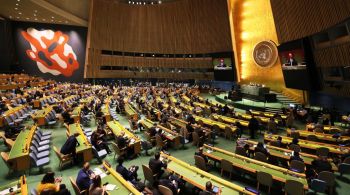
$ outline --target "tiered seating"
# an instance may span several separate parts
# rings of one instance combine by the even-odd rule
[[[35,123],[40,126],[45,125],[52,125],[56,124],[56,113],[52,106],[48,106],[48,107],[41,110],[36,111],[35,113],[31,115],[31,116]]]
[[[22,123],[24,120],[28,119],[29,116],[31,112],[31,108],[25,105],[22,105],[9,110],[4,113],[0,118],[0,127],[6,125],[13,126],[13,125]]]

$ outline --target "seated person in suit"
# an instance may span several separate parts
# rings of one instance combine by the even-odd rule
[[[254,151],[254,153],[260,152],[266,155],[267,157],[269,154],[269,153],[266,148],[265,148],[263,143],[261,142],[259,142],[255,148]]]
[[[215,195],[220,195],[221,193],[221,191],[217,192],[218,193],[213,192],[213,186],[211,182],[209,181],[207,182],[206,183],[206,188],[205,190],[200,192],[199,195],[213,195],[217,194]]]
[[[116,139],[117,143],[117,144],[120,150],[121,149],[126,148],[127,152],[127,156],[130,156],[132,158],[134,155],[134,149],[131,147],[129,147],[129,142],[130,140],[125,136],[125,132],[122,131],[117,137]]]
[[[288,145],[290,146],[292,145],[301,146],[298,144],[299,142],[298,138],[293,138],[291,143]]]
[[[81,191],[86,190],[88,190],[91,184],[92,184],[92,180],[95,176],[95,175],[91,169],[90,171],[90,166],[89,162],[85,162],[82,169],[79,172],[76,179],[76,183],[79,188]]]
[[[152,171],[154,175],[155,173],[157,176],[157,178],[159,178],[163,175],[164,171],[162,168],[166,168],[167,166],[167,164],[161,161],[160,158],[160,154],[161,153],[157,152],[154,157],[155,158],[151,158],[149,162],[149,167]]]
[[[137,172],[139,167],[137,166],[132,166],[128,169],[123,165],[124,161],[124,158],[121,156],[119,156],[117,160],[118,164],[116,168],[116,170],[125,180],[129,181],[135,185],[136,183],[137,185]]]
[[[111,151],[108,146],[106,142],[105,142],[97,131],[94,131],[91,136],[91,140],[90,138],[91,143],[96,149],[98,151],[105,149],[109,155],[111,152]]]
[[[80,144],[79,143],[77,139],[77,138],[80,134],[78,133],[76,133],[72,135],[68,137],[68,138],[62,147],[60,151],[60,153],[65,154],[63,155],[67,155],[71,154],[75,160],[76,158],[76,146]]]
[[[289,161],[292,162],[290,161],[295,160],[299,161],[304,162],[304,161],[300,156],[299,152],[295,151],[297,152],[294,152],[293,156],[291,156]]]
[[[310,179],[317,178],[317,176],[320,172],[325,171],[333,172],[332,171],[332,167],[330,163],[328,161],[327,157],[319,156],[318,159],[313,160],[311,163],[311,167],[307,169],[305,175],[306,173],[306,178]]]
[[[155,122],[153,125],[149,130],[150,137],[154,137],[156,135],[157,131],[156,129],[157,125]]]
[[[171,174],[168,178],[164,179],[160,179],[159,181],[159,185],[162,185],[168,188],[172,191],[174,195],[179,193],[180,191],[178,179],[176,176],[172,175]]]
[[[201,146],[196,153],[195,151],[195,155],[203,157],[203,159],[204,159],[207,164],[208,162],[208,160],[207,155],[206,157],[203,153],[203,149]]]

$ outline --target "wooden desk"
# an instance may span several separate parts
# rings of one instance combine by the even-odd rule
[[[83,157],[84,162],[89,162],[93,157],[92,150],[92,146],[85,135],[80,125],[80,123],[73,123],[75,124],[70,124],[68,129],[70,135],[75,135],[73,134],[78,133],[80,134],[77,138],[79,144],[80,145],[76,147],[76,152],[78,155],[82,155]]]
[[[223,122],[228,123],[234,125],[237,123],[235,122],[239,122],[242,126],[247,127],[248,127],[249,123],[249,121],[242,120],[234,118],[224,116],[215,114],[213,114],[211,115],[213,119],[217,120],[221,119]]]
[[[293,151],[288,149],[277,147],[269,145],[266,145],[267,150],[268,149],[271,156],[277,157],[277,158],[286,162],[289,162]],[[315,155],[309,154],[301,152],[299,154],[302,159],[303,159],[305,164],[307,165],[311,165],[312,161],[319,158]],[[258,142],[253,141],[249,140],[244,140],[245,143],[249,145],[250,145],[250,151],[253,152]],[[338,167],[333,163],[332,159],[329,159],[330,164],[331,163],[333,172],[334,171],[338,171]]]
[[[324,126],[323,127],[323,132],[328,134],[332,134],[333,132],[331,131],[337,132],[335,133],[340,133],[344,131],[338,127],[334,126],[326,125]],[[313,131],[315,129],[316,125],[311,123],[306,125],[306,130],[309,131]]]
[[[275,115],[274,113],[266,112],[257,111],[251,110],[250,113],[255,116],[264,116],[270,118],[274,116]],[[286,115],[282,114],[280,114],[281,118],[285,120],[287,117]]]
[[[305,174],[299,173],[283,168],[259,161],[246,157],[232,153],[228,151],[218,148],[209,146],[204,144],[203,149],[203,154],[211,159],[219,162],[223,159],[227,160],[232,163],[233,166],[251,173],[255,173],[259,171],[267,172],[267,173],[271,174],[274,180],[280,182],[284,183],[288,180],[293,180],[303,183],[305,189],[308,189],[308,185],[307,180]]]
[[[186,163],[174,157],[161,153],[161,157],[167,161],[167,171],[175,174],[179,176],[184,180],[189,183],[205,191],[205,185],[207,181],[211,181],[213,185],[219,187],[222,195],[233,195],[244,194],[253,195],[253,193],[247,191],[242,187],[233,183],[227,181],[221,178],[206,172],[196,167]]]
[[[162,130],[163,130],[163,134],[164,134],[167,140],[171,142],[174,148],[178,148],[180,145],[181,144],[180,139],[180,135],[178,133],[171,130],[163,126],[159,125],[157,125],[158,128]]]
[[[197,122],[202,121],[203,121],[204,124],[208,126],[213,127],[215,125],[217,125],[220,129],[221,131],[225,131],[225,128],[230,128],[233,133],[235,133],[237,128],[235,127],[237,126],[234,126],[227,124],[212,120],[207,118],[196,116],[194,116],[194,117]]]
[[[128,103],[128,104],[125,105],[125,110],[126,114],[128,117],[130,119],[134,121],[138,121],[138,114],[135,110],[132,105]]]
[[[303,140],[299,139],[299,144],[301,148],[306,150],[302,152],[307,152],[308,154],[311,149],[312,153],[315,153],[318,148],[323,147],[327,148],[331,151],[329,152],[337,155],[341,155],[346,153],[349,152],[349,148],[347,147],[341,147],[337,145],[328,144],[324,143],[316,142],[305,140]],[[268,134],[264,134],[264,140],[265,142],[276,141],[279,135]],[[279,137],[282,137],[282,143],[287,145],[291,143],[293,138],[284,136],[281,136]]]
[[[22,175],[19,180],[15,181],[0,187],[0,194],[9,194],[9,191],[11,187],[14,193],[15,191],[15,194],[28,195],[28,187],[25,175]]]
[[[46,120],[45,119],[48,114],[53,110],[53,107],[52,106],[48,106],[48,107],[41,110],[36,111],[32,116],[32,118],[37,125],[40,126],[44,125],[46,124]]]
[[[80,106],[75,107],[73,111],[72,112],[70,117],[74,120],[74,123],[78,123],[80,122],[80,118],[81,114],[82,105],[78,105]]]
[[[14,170],[19,171],[28,170],[30,167],[30,160],[29,153],[32,139],[37,127],[36,124],[29,128],[31,129],[25,128],[25,130],[20,132],[15,141],[14,145],[11,149],[10,153],[9,154],[9,162],[12,163],[12,166]]]
[[[26,107],[26,105],[23,105],[16,107],[9,110],[8,110],[1,115],[0,116],[0,127],[3,127],[5,124],[5,117],[9,116],[14,113]]]
[[[109,163],[106,163],[106,161],[104,161],[102,166],[103,166],[105,170],[101,169],[101,171],[107,174],[106,176],[102,178],[102,183],[106,183],[108,182],[110,184],[116,185],[116,189],[115,189],[111,191],[107,191],[109,195],[127,195],[131,194],[136,195],[142,195],[138,190],[134,188],[134,186],[123,178],[120,174],[116,172],[113,168],[109,167]]]
[[[107,122],[107,125],[110,130],[111,130],[114,135],[114,136],[118,136],[122,131],[126,133],[125,134],[128,138],[130,140],[135,140],[131,143],[129,143],[129,147],[131,147],[134,149],[134,153],[137,154],[139,154],[141,151],[141,140],[135,135],[129,131],[123,126],[118,122],[114,120]]]
[[[252,118],[252,115],[246,114],[244,114],[236,112],[236,116],[240,117],[244,119],[249,120]],[[270,120],[270,118],[268,117],[259,116],[255,116],[255,118],[256,118],[262,122],[262,123],[266,123],[267,124]],[[277,124],[282,125],[282,123],[283,121],[276,119],[273,120],[277,123]]]
[[[319,143],[320,142],[321,142],[333,144],[340,144],[342,143],[350,140],[350,137],[348,136],[341,136],[338,138],[333,138],[333,135],[331,134],[318,133],[304,130],[296,130],[293,132],[298,132],[300,136],[300,137],[305,139],[310,135],[315,135],[317,138]],[[291,129],[287,129],[287,135],[290,136],[292,132]]]

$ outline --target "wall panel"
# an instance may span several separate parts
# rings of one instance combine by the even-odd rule
[[[350,0],[270,0],[277,32],[278,38],[280,43],[284,43],[290,41],[302,38],[322,31],[336,24],[341,22],[350,17]]]

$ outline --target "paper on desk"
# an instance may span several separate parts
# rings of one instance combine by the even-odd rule
[[[7,189],[6,189],[0,192],[0,195],[3,195],[10,194],[10,188],[9,188]],[[14,193],[15,192],[19,189],[18,188],[17,185],[16,185],[12,187]]]
[[[103,172],[101,169],[96,167],[93,172],[96,174],[94,175],[101,175]]]
[[[116,185],[112,184],[108,184],[107,183],[106,188],[107,191],[111,191],[115,189],[116,187]]]

